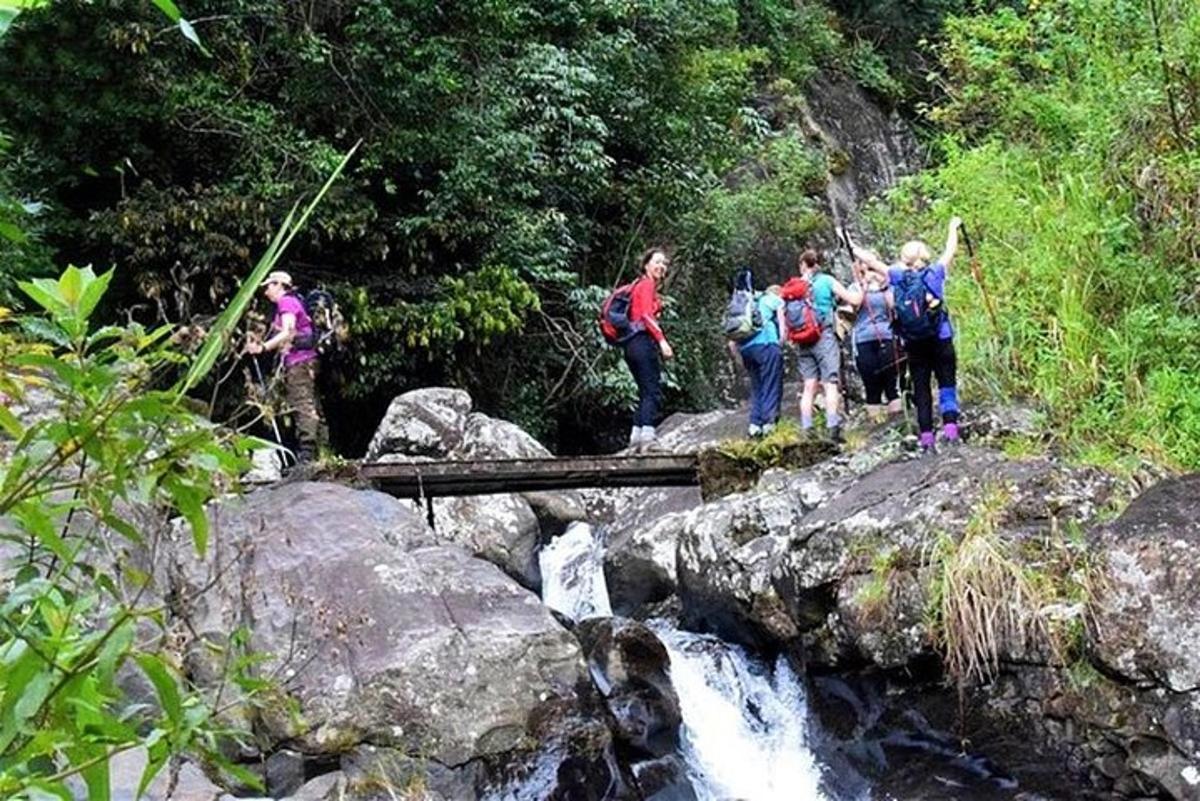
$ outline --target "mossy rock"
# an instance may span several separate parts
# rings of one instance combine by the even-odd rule
[[[698,462],[702,496],[707,500],[754,488],[764,471],[770,468],[803,469],[838,454],[838,446],[830,440],[800,434],[794,426],[783,425],[770,435],[760,440],[734,440],[701,451],[698,455]]]

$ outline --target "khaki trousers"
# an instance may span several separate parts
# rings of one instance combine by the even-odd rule
[[[297,439],[300,451],[307,451],[309,456],[315,454],[319,438],[320,420],[317,405],[317,396],[316,383],[319,360],[314,359],[284,369],[284,380],[286,400],[295,422],[297,433]]]

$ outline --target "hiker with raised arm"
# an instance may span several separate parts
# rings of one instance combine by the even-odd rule
[[[774,429],[779,418],[782,401],[784,366],[781,343],[785,330],[784,303],[780,296],[780,286],[771,285],[762,293],[753,293],[753,278],[750,269],[744,269],[735,279],[735,292],[746,291],[752,293],[752,302],[756,305],[758,326],[740,341],[731,339],[729,343],[730,352],[734,359],[745,367],[750,381],[750,401],[748,435],[753,438],[770,434]]]
[[[860,304],[856,304],[856,314],[852,330],[852,342],[856,367],[863,383],[868,416],[874,423],[882,422],[887,415],[900,413],[902,408],[899,390],[900,356],[892,326],[893,298],[886,276],[874,273],[865,262],[855,259],[852,270],[862,296]]]
[[[278,353],[281,361],[287,405],[294,417],[297,441],[296,457],[299,464],[311,461],[315,456],[320,434],[320,419],[318,411],[316,382],[319,363],[314,337],[313,323],[302,300],[294,293],[292,277],[282,270],[269,273],[261,285],[265,295],[275,306],[275,314],[270,329],[270,334],[265,341],[251,340],[246,345],[247,352],[254,355],[266,352]]]
[[[956,384],[956,358],[951,321],[945,302],[945,284],[958,247],[958,234],[962,221],[954,216],[949,224],[945,247],[939,259],[930,265],[931,252],[926,244],[916,240],[908,242],[901,249],[899,265],[887,266],[867,250],[852,246],[853,254],[877,274],[886,274],[893,293],[896,330],[903,340],[913,384],[914,401],[917,411],[919,437],[918,442],[922,452],[933,452],[935,445],[933,418],[932,379],[936,377],[938,384],[938,403],[943,421],[942,434],[944,442],[955,443],[959,441],[959,408]]]
[[[801,339],[789,330],[789,339],[796,347],[798,369],[803,382],[800,401],[802,431],[812,430],[814,405],[818,385],[823,387],[827,431],[836,443],[842,440],[839,382],[841,359],[841,349],[834,330],[837,300],[854,305],[861,301],[861,293],[858,287],[846,287],[830,274],[820,271],[819,256],[814,249],[806,249],[799,258],[799,279],[792,278],[782,289],[783,296],[790,308],[784,310],[789,327],[797,327],[796,313],[803,311],[805,303],[809,304],[820,331],[815,332],[810,345],[807,337]],[[809,300],[788,300],[796,293],[788,288],[793,285],[803,285]]]

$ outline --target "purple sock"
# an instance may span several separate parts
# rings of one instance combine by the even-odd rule
[[[933,432],[929,431],[930,432],[921,432],[919,438],[919,445],[921,449],[926,450],[932,449],[935,444],[935,438]]]
[[[957,441],[959,438],[959,431],[957,423],[945,423],[942,432],[945,440],[950,441]]]

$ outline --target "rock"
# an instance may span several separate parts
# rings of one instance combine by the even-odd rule
[[[541,530],[538,518],[522,496],[511,494],[492,495],[443,498],[433,500],[435,535],[439,543],[459,545],[473,555],[495,564],[527,588],[538,592],[542,583],[537,556]]]
[[[442,766],[409,756],[400,751],[368,745],[360,745],[341,758],[341,773],[345,778],[338,801],[390,801],[394,799],[410,799],[414,801],[453,801],[474,796],[473,788],[469,781],[464,783],[453,771]]]
[[[899,576],[892,580],[913,590],[889,595],[893,604],[876,625],[862,628],[852,601],[859,588],[838,589],[848,576],[871,574],[873,558],[884,549],[894,553],[901,572],[913,570],[940,536],[960,537],[971,520],[990,503],[1003,506],[999,537],[1014,541],[1034,539],[1062,526],[1087,523],[1114,494],[1117,482],[1095,470],[1066,468],[1044,458],[1017,462],[991,450],[960,446],[933,459],[884,461],[861,459],[861,475],[846,457],[805,471],[764,480],[757,491],[731,496],[706,505],[692,516],[680,538],[677,564],[685,620],[754,646],[777,645],[833,621],[831,630],[840,641],[831,651],[813,656],[838,662],[843,654],[874,653],[891,665],[904,660],[901,644],[909,648],[908,659],[919,655],[924,646],[914,624],[924,616],[924,596],[912,581]],[[857,636],[869,630],[875,643],[858,642]]]
[[[282,470],[281,451],[270,448],[259,448],[253,450],[251,455],[252,465],[250,470],[241,477],[243,484],[268,484],[277,482],[282,479]]]
[[[461,445],[472,403],[469,394],[461,390],[445,388],[425,388],[402,394],[393,400],[368,447],[365,459],[372,461],[385,454],[398,453],[423,456],[444,457]]]
[[[478,413],[471,413],[466,423],[461,446],[455,449],[456,458],[475,460],[532,458],[548,458],[554,455],[532,436],[515,424]]]
[[[211,782],[200,768],[191,762],[173,760],[161,769],[141,796],[142,801],[217,801],[225,791]],[[138,801],[137,791],[149,758],[147,750],[142,746],[112,755],[109,764],[110,801]],[[87,791],[80,781],[74,795],[82,801],[88,797]]]
[[[346,779],[340,770],[324,774],[305,783],[294,795],[288,797],[288,801],[342,801],[345,797],[345,789]]]
[[[645,605],[662,601],[675,593],[677,584],[676,567],[677,540],[686,525],[687,512],[701,505],[700,490],[694,486],[638,489],[637,495],[625,503],[616,519],[604,527],[606,542],[604,569],[611,601],[617,614],[631,615]]]
[[[266,788],[274,797],[283,797],[299,790],[305,782],[305,761],[302,754],[286,749],[282,749],[270,755],[265,762],[265,780]]]
[[[187,545],[173,549],[176,613],[197,638],[219,637],[243,624],[250,629],[250,649],[267,657],[262,673],[278,675],[287,694],[299,704],[299,717],[269,705],[255,714],[255,730],[265,747],[284,742],[307,755],[341,754],[366,741],[455,766],[480,757],[504,754],[527,740],[529,716],[544,703],[570,701],[585,673],[578,645],[536,598],[492,566],[455,548],[427,545],[429,530],[413,509],[386,496],[329,485],[296,483],[258,492],[212,509],[212,548],[202,562]]]
[[[670,659],[666,648],[652,631],[643,624],[618,618],[584,620],[576,629],[591,675],[616,723],[614,733],[617,739],[636,752],[655,758],[675,753],[679,745],[679,729],[682,720],[677,696],[669,677]]]
[[[583,500],[578,493],[569,491],[557,492],[521,492],[521,496],[528,503],[539,521],[543,542],[563,533],[571,523],[587,521],[588,515]]]
[[[1093,532],[1093,542],[1102,555],[1102,592],[1094,599],[1092,645],[1097,658],[1111,671],[1143,684],[1162,685],[1177,693],[1200,690],[1200,623],[1195,614],[1200,605],[1200,473],[1159,483],[1134,501],[1116,521]]]

